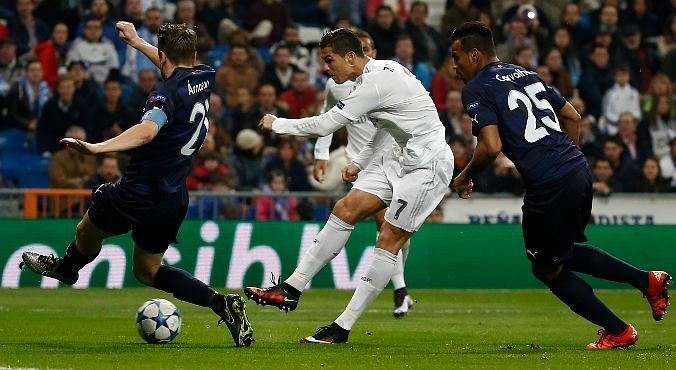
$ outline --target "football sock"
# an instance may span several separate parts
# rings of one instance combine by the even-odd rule
[[[325,227],[320,231],[315,240],[314,246],[307,251],[294,271],[292,275],[287,278],[285,282],[299,291],[301,293],[314,276],[330,261],[338,255],[345,245],[351,233],[354,229],[354,226],[346,223],[331,213]]]
[[[595,294],[590,285],[570,271],[565,269],[553,280],[545,283],[556,296],[567,305],[576,313],[591,322],[602,327],[612,334],[618,334],[626,330],[627,324],[614,314]]]
[[[592,246],[580,244],[575,244],[572,257],[566,264],[567,269],[607,280],[629,284],[635,287],[641,291],[647,289],[649,282],[648,272],[636,268],[627,263],[612,256],[601,249]]]
[[[351,330],[351,328],[367,307],[378,295],[384,288],[390,279],[393,272],[397,256],[383,249],[375,247],[373,260],[361,279],[352,297],[345,310],[334,322],[346,330]]]
[[[393,286],[394,290],[400,289],[406,287],[404,276],[404,268],[406,260],[407,259],[410,245],[410,238],[402,247],[397,256],[397,260],[395,264],[394,271],[391,279]]]
[[[91,256],[87,256],[78,251],[76,246],[75,239],[69,245],[63,258],[62,262],[59,267],[59,271],[64,274],[70,276],[74,275],[86,265],[92,262],[98,255],[98,252]]]
[[[209,306],[211,298],[216,292],[210,287],[183,270],[168,266],[162,265],[158,270],[154,277],[154,287],[169,293],[172,293],[175,298],[204,307]]]

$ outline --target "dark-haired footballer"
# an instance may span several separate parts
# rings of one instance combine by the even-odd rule
[[[599,339],[586,346],[592,349],[600,349],[631,346],[638,340],[638,334],[634,327],[618,318],[594,293],[591,287],[573,272],[584,273],[598,278],[630,284],[642,292],[650,303],[654,320],[662,320],[668,305],[668,289],[672,278],[664,271],[642,271],[592,246],[579,243],[587,241],[584,232],[591,215],[592,199],[592,181],[590,169],[579,147],[579,114],[556,90],[547,86],[537,74],[497,59],[491,30],[479,22],[466,22],[452,33],[451,46],[457,74],[465,83],[462,94],[463,104],[473,123],[473,133],[478,139],[473,158],[465,169],[454,179],[454,185],[461,198],[469,198],[473,188],[472,177],[491,165],[501,151],[514,163],[524,180],[526,191],[524,199],[522,230],[527,256],[531,262],[533,274],[576,313],[603,328]]]
[[[61,139],[62,144],[86,154],[130,151],[131,159],[125,174],[118,182],[102,184],[92,192],[92,204],[77,226],[75,240],[68,246],[64,258],[27,252],[22,255],[22,264],[38,274],[57,279],[70,286],[78,280],[80,270],[95,259],[101,250],[103,239],[131,231],[134,242],[133,273],[141,283],[173,294],[178,299],[212,309],[228,327],[237,346],[249,346],[252,342],[252,328],[246,315],[244,300],[236,294],[223,295],[183,270],[161,264],[169,243],[175,243],[179,228],[185,216],[188,204],[186,177],[190,173],[192,156],[202,144],[207,132],[207,115],[211,90],[214,84],[215,72],[210,66],[194,65],[196,56],[196,32],[186,24],[164,24],[158,32],[158,47],[152,46],[139,37],[133,25],[128,22],[118,22],[116,27],[122,40],[144,54],[161,69],[163,80],[148,97],[141,122],[112,139],[94,144],[70,138]]]

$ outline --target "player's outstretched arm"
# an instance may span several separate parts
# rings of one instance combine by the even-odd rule
[[[568,135],[576,146],[579,146],[579,128],[581,117],[574,107],[568,102],[562,108],[557,114],[557,115],[562,123],[562,128]]]
[[[94,144],[71,138],[63,138],[60,142],[84,154],[97,154],[101,153],[125,151],[144,145],[151,141],[159,131],[159,127],[155,122],[148,120],[144,120],[140,123],[133,126],[119,135],[103,142]]]
[[[120,39],[127,44],[143,53],[145,55],[160,69],[160,65],[159,56],[157,47],[150,44],[140,37],[132,23],[123,21],[116,22],[116,28],[118,32]]]
[[[473,185],[472,178],[493,164],[502,149],[502,144],[500,139],[497,125],[487,125],[480,129],[477,139],[477,144],[472,159],[465,169],[454,179],[453,184],[456,191],[461,198],[469,198],[472,191]]]
[[[295,136],[309,136],[314,137],[321,136],[325,136],[332,133],[351,122],[351,121],[333,109],[318,116],[298,119],[294,119],[278,118],[272,115],[266,114],[259,123],[259,128],[268,131],[272,131],[278,134],[285,134]]]

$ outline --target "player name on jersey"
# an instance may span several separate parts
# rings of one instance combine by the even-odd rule
[[[190,82],[188,79],[187,86],[188,90],[188,94],[191,95],[198,93],[204,90],[209,87],[210,83],[209,84],[209,80],[206,80],[201,82],[196,85],[192,86]]]
[[[508,82],[526,76],[536,74],[536,72],[526,71],[520,69],[516,69],[515,72],[505,75],[496,74],[495,76],[496,80],[501,81]]]

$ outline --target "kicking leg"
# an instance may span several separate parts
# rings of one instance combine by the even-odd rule
[[[174,297],[183,301],[204,307],[210,307],[228,327],[237,346],[249,346],[252,341],[252,328],[244,310],[244,301],[238,295],[223,295],[183,270],[162,264],[164,252],[152,253],[140,247],[135,242],[134,252],[133,272],[137,279],[144,284],[173,294]]]
[[[331,324],[318,330],[314,336],[303,338],[300,342],[313,343],[342,343],[347,342],[350,329],[367,307],[378,295],[384,288],[392,275],[397,254],[403,245],[410,238],[411,233],[385,222],[381,229],[371,264],[367,269],[344,312]]]
[[[337,203],[325,226],[316,237],[313,245],[302,258],[299,264],[291,275],[282,283],[266,289],[262,289],[251,287],[245,288],[245,294],[250,298],[261,304],[270,304],[285,310],[295,310],[300,295],[312,278],[327,264],[338,255],[345,245],[353,229],[355,223],[386,207],[381,199],[369,193],[357,189],[353,189]]]
[[[76,238],[69,245],[63,258],[59,258],[52,256],[43,256],[33,252],[25,252],[22,256],[23,262],[20,268],[24,265],[33,271],[39,274],[57,279],[66,284],[71,285],[75,283],[79,277],[78,272],[86,265],[90,263],[97,257],[101,250],[103,240],[114,235],[101,229],[91,222],[87,212],[78,224],[76,230]]]

